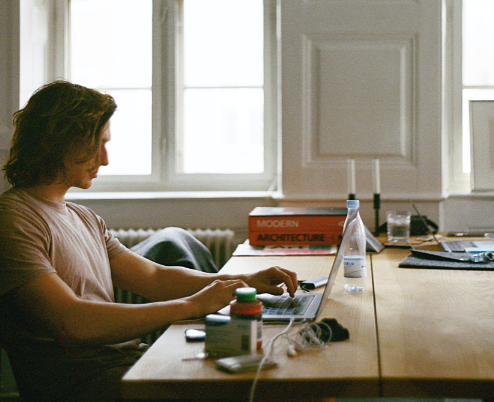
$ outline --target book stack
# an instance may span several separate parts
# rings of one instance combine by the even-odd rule
[[[248,229],[249,245],[254,246],[281,245],[337,245],[341,243],[344,222],[346,218],[347,212],[347,208],[315,208],[293,207],[257,207],[249,214],[248,221]]]

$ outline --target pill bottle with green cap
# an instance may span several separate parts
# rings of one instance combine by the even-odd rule
[[[249,320],[256,322],[257,330],[257,349],[262,348],[262,316],[263,306],[261,301],[257,299],[257,292],[255,288],[248,287],[236,288],[236,299],[230,303],[230,315],[232,319]]]

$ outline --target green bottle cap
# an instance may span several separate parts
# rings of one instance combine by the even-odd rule
[[[240,302],[252,302],[256,301],[256,297],[257,293],[255,288],[247,287],[243,287],[241,288],[237,288],[236,291],[236,300]]]

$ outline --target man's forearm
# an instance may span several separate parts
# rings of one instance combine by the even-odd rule
[[[195,305],[186,299],[142,304],[129,304],[93,302],[80,300],[69,307],[70,311],[65,316],[61,331],[55,331],[55,336],[62,342],[72,344],[90,344],[101,345],[118,343],[141,337],[151,332],[161,329],[172,322],[184,319],[197,317],[199,313]]]

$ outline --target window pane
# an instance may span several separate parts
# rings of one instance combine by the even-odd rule
[[[492,50],[492,44],[494,41],[494,24],[491,22],[494,15],[494,1],[490,0],[463,0],[463,86],[479,86],[494,85],[494,53]]]
[[[107,147],[109,155],[110,165],[100,167],[100,174],[105,175],[147,175],[151,174],[151,146],[152,142],[151,133],[151,91],[147,90],[113,90],[108,92],[116,99],[118,107],[111,120],[111,128],[112,138]]]
[[[152,168],[152,100],[152,0],[70,0],[70,66],[69,77],[72,82],[110,93],[114,96],[118,107],[111,121],[112,139],[108,145],[110,163],[109,167],[102,167],[100,171],[102,175],[150,175]]]
[[[184,0],[184,86],[263,86],[263,0]]]
[[[183,95],[183,118],[178,145],[178,171],[187,173],[264,173],[264,96],[263,83],[264,77],[263,0],[183,0],[183,19]]]
[[[151,87],[152,55],[152,0],[71,0],[70,59],[70,79],[74,82],[93,88],[100,87]]]
[[[264,168],[263,129],[263,89],[190,89],[185,92],[184,140],[183,149],[184,154],[183,163],[183,172],[188,173],[262,173]]]

